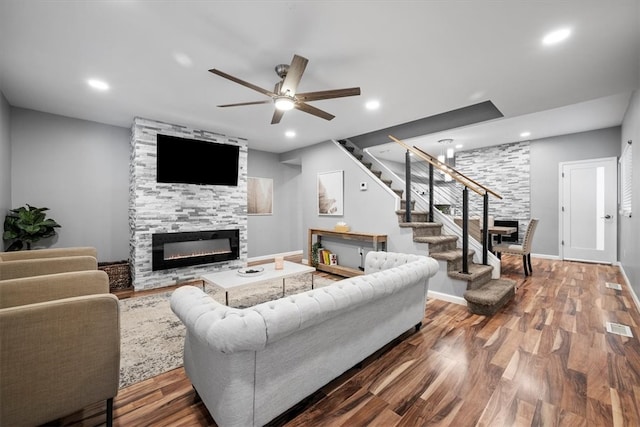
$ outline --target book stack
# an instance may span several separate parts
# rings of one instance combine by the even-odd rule
[[[329,249],[320,248],[318,251],[318,263],[320,264],[331,265],[336,265],[338,264],[337,259],[337,254],[335,254],[328,250]]]

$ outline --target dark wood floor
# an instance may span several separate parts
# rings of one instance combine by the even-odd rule
[[[504,255],[503,274],[519,281],[515,300],[491,318],[470,314],[465,307],[437,300],[428,301],[423,327],[418,333],[405,335],[399,342],[332,382],[277,422],[287,426],[428,426],[640,426],[640,316],[617,268],[604,265],[533,259],[533,277],[522,277],[521,258]],[[121,390],[115,401],[115,426],[204,426],[215,425],[202,403],[197,401],[184,370],[180,368]],[[64,420],[63,425],[94,426],[104,421],[104,405],[95,405]],[[606,333],[605,321],[629,324],[635,337],[628,338]],[[622,283],[624,288],[621,292],[605,288],[605,282]]]

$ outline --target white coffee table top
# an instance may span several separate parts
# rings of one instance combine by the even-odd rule
[[[226,290],[241,288],[247,286],[253,286],[259,284],[300,274],[315,272],[315,268],[310,266],[287,261],[284,261],[284,268],[280,270],[275,270],[275,263],[255,265],[255,268],[261,267],[265,270],[260,274],[253,276],[243,276],[238,273],[238,269],[228,270],[202,275],[201,279],[210,284]]]

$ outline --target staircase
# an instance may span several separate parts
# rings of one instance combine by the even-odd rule
[[[446,261],[447,269],[447,275],[451,278],[467,282],[466,291],[463,296],[467,302],[467,306],[470,312],[482,315],[492,315],[514,298],[516,282],[509,279],[492,279],[493,266],[473,263],[474,250],[469,250],[468,257],[468,274],[462,273],[462,249],[457,248],[458,237],[442,234],[442,224],[434,222],[428,222],[428,212],[415,211],[415,200],[411,204],[411,222],[404,222],[407,207],[405,200],[401,200],[401,209],[396,211],[400,228],[412,228],[414,242],[428,244],[428,255],[434,259]],[[402,199],[404,191],[393,189],[391,180],[381,179],[382,171],[371,170],[372,164],[363,160],[363,155],[356,152],[356,148],[352,146],[345,140],[338,141],[346,150],[366,167],[379,179],[393,190]]]

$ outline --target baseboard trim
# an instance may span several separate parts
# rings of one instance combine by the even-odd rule
[[[248,263],[265,261],[269,260],[273,260],[276,257],[283,257],[298,256],[303,254],[303,250],[297,250],[295,251],[286,252],[280,253],[272,254],[249,258],[247,260]]]
[[[640,311],[640,299],[639,299],[630,283],[628,276],[627,276],[623,266],[620,262],[615,262],[614,265],[616,265],[620,270],[624,280],[627,288],[630,293],[635,304],[637,309]]]
[[[560,258],[558,255],[554,255],[542,254],[531,253],[531,256],[535,258],[549,259],[554,260],[560,260]]]
[[[467,306],[467,302],[464,298],[451,295],[434,291],[428,291],[427,297],[444,301],[460,305]]]

